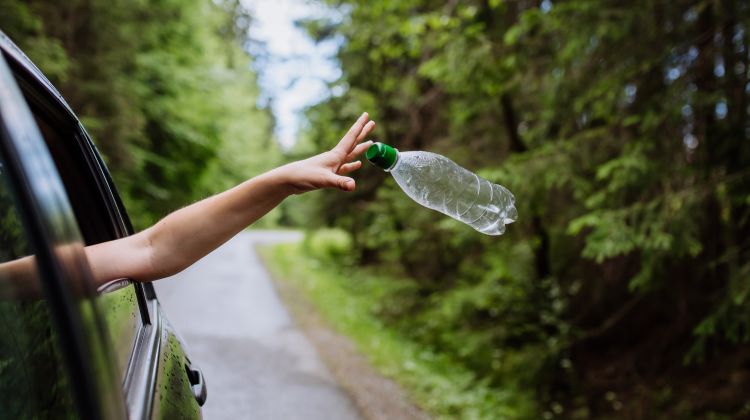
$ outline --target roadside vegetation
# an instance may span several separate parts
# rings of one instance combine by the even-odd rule
[[[298,291],[309,300],[328,324],[353,340],[359,350],[379,372],[397,381],[407,392],[412,400],[431,415],[437,418],[486,419],[501,418],[531,418],[536,411],[533,396],[523,393],[516,385],[517,375],[509,376],[503,388],[494,388],[485,383],[478,383],[476,374],[450,355],[413,339],[410,330],[419,327],[419,321],[404,322],[397,327],[380,318],[399,303],[393,298],[410,286],[410,282],[400,277],[367,269],[361,269],[347,263],[349,242],[346,232],[334,230],[322,230],[308,236],[303,243],[291,243],[262,247],[258,250],[277,281],[283,281]]]

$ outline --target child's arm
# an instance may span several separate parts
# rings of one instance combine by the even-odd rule
[[[322,188],[336,188],[351,192],[355,187],[354,180],[344,175],[359,168],[362,162],[353,160],[368,148],[371,142],[359,143],[373,130],[375,125],[365,112],[355,123],[335,148],[322,154],[277,168],[253,178],[231,189],[171,213],[153,226],[137,234],[125,238],[86,247],[86,252],[97,285],[118,278],[130,278],[137,281],[148,281],[166,277],[181,271],[209,253],[270,211],[288,196]]]

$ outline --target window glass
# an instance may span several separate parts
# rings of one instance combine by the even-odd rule
[[[3,159],[0,154],[0,418],[76,418],[74,397],[69,383],[50,312],[42,290],[36,264],[26,231],[21,223],[18,207],[11,190]]]

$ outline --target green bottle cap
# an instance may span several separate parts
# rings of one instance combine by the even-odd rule
[[[398,157],[398,150],[390,146],[380,142],[376,142],[369,147],[366,152],[365,155],[368,160],[375,165],[385,170],[391,169],[395,164]]]

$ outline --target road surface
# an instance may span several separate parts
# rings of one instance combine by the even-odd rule
[[[339,387],[309,341],[297,327],[280,300],[265,269],[253,249],[254,244],[300,240],[300,233],[280,231],[248,231],[242,233],[179,275],[155,283],[156,290],[171,322],[187,342],[191,357],[202,369],[208,385],[208,399],[203,408],[206,420],[233,419],[294,419],[317,420],[359,419],[360,415],[349,397]]]

